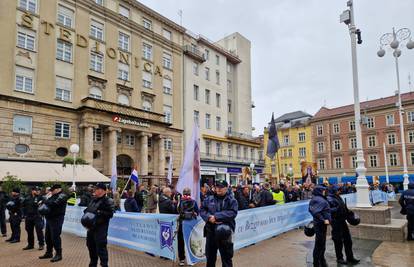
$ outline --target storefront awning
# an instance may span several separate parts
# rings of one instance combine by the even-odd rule
[[[62,166],[62,163],[27,162],[19,161],[0,161],[0,179],[8,175],[12,175],[17,176],[17,178],[24,182],[42,182],[53,181],[72,182],[73,178],[73,170],[72,165]],[[89,165],[76,165],[76,177],[75,182],[80,183],[107,182],[111,180]]]

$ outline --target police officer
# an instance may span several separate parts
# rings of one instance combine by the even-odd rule
[[[324,267],[328,266],[324,255],[326,247],[326,241],[327,227],[330,223],[331,219],[330,207],[328,202],[326,198],[327,194],[327,190],[325,186],[319,185],[314,188],[313,192],[313,196],[309,204],[309,211],[313,217],[314,226],[315,232],[315,244],[313,252],[313,263],[314,267]]]
[[[66,210],[67,200],[67,195],[62,192],[62,188],[60,184],[54,184],[51,188],[51,196],[45,200],[45,204],[49,209],[48,215],[45,215],[46,219],[46,229],[45,233],[46,249],[46,253],[42,256],[39,257],[39,259],[47,259],[51,258],[51,262],[56,262],[62,260],[61,234]],[[56,253],[53,257],[53,249],[55,249]]]
[[[412,181],[408,186],[408,190],[406,190],[402,193],[400,197],[399,202],[402,208],[401,213],[406,216],[406,217],[408,221],[408,230],[407,241],[413,241],[414,239],[414,184]]]
[[[337,185],[332,185],[329,192],[327,199],[329,203],[331,213],[332,239],[334,243],[337,261],[337,263],[342,264],[356,264],[360,262],[360,260],[354,258],[352,247],[352,240],[346,219],[348,214],[348,210],[345,203],[341,197],[340,198],[341,188]],[[342,250],[345,246],[345,252],[347,261],[344,260]]]
[[[206,238],[206,249],[207,267],[216,266],[217,250],[221,251],[220,252],[222,262],[222,266],[227,267],[233,266],[232,259],[234,250],[233,248],[232,235],[235,229],[235,220],[238,210],[238,204],[236,200],[228,190],[228,183],[224,180],[216,181],[216,191],[214,195],[210,195],[204,200],[200,211],[200,215],[206,223],[204,230],[204,235]],[[218,234],[222,232],[217,230],[225,229],[226,226],[230,230],[229,238],[221,239]]]
[[[71,188],[70,196],[69,197],[67,201],[67,205],[71,206],[75,206],[76,204],[77,197],[75,189]]]
[[[6,205],[9,199],[9,198],[6,192],[4,191],[3,190],[1,186],[0,187],[0,223],[1,233],[3,237],[5,237],[7,236],[6,217],[5,210],[6,212]]]
[[[34,186],[31,190],[31,195],[25,198],[23,202],[23,213],[25,217],[25,228],[27,232],[28,236],[28,245],[22,250],[29,250],[34,248],[34,228],[36,231],[39,246],[39,250],[44,250],[44,236],[43,232],[44,222],[42,216],[39,214],[38,209],[39,205],[45,200],[40,194],[40,187]]]
[[[21,206],[22,201],[20,197],[20,189],[15,187],[12,191],[11,196],[11,200],[7,203],[9,212],[9,220],[12,234],[10,238],[5,241],[12,243],[16,243],[20,242],[20,237],[21,231],[20,226],[22,218],[22,208],[21,210],[22,204]]]
[[[106,185],[103,183],[97,183],[95,187],[94,197],[89,204],[84,213],[90,212],[96,215],[95,220],[94,226],[87,230],[87,246],[89,251],[90,261],[89,267],[96,267],[98,262],[98,258],[99,256],[101,267],[108,267],[108,262],[107,239],[109,222],[112,217],[115,210],[114,201],[110,198],[106,196]]]

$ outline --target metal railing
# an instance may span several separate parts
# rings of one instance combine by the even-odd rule
[[[209,153],[200,153],[200,155],[201,159],[205,159],[218,161],[227,162],[234,162],[241,163],[249,165],[252,162],[259,165],[263,165],[264,164],[264,160],[259,160],[255,158],[235,157],[236,156],[221,155]]]
[[[255,137],[253,137],[253,136],[249,134],[241,133],[233,131],[227,131],[226,133],[226,137],[230,137],[243,139],[251,141],[255,141]]]

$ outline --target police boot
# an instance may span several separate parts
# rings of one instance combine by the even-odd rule
[[[56,255],[49,261],[53,262],[57,262],[62,260],[62,251],[58,251],[60,252],[56,252]]]
[[[39,257],[39,259],[46,259],[53,258],[53,254],[54,253],[50,252],[47,251],[44,255]]]

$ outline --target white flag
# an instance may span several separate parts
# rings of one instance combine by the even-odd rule
[[[170,151],[169,161],[168,168],[168,172],[167,177],[169,184],[172,184],[173,168],[173,155]]]

